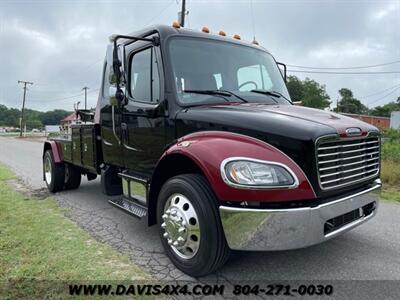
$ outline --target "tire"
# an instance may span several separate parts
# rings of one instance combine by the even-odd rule
[[[81,180],[81,173],[78,167],[66,163],[65,166],[65,189],[68,190],[76,189],[80,186]]]
[[[230,251],[225,238],[220,220],[217,201],[215,196],[208,183],[202,175],[194,174],[186,174],[173,177],[164,184],[159,194],[157,206],[157,218],[161,241],[164,248],[168,256],[177,268],[189,275],[196,277],[204,276],[213,272],[223,265],[226,261]]]
[[[57,192],[63,189],[64,185],[65,174],[64,165],[63,163],[55,163],[54,160],[53,154],[51,150],[47,150],[43,157],[43,163],[44,177],[47,187],[51,193]]]

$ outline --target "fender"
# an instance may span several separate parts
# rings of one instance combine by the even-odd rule
[[[176,143],[166,150],[160,160],[169,155],[174,154],[180,154],[186,156],[196,163],[203,172],[219,200],[224,202],[228,201],[233,202],[253,201],[260,202],[278,202],[307,200],[317,198],[311,184],[302,170],[292,159],[278,149],[267,143],[251,137],[235,133],[219,131],[203,131],[190,134],[179,139]],[[225,183],[221,175],[220,167],[223,160],[231,157],[244,157],[281,163],[285,165],[291,169],[298,179],[298,186],[293,188],[259,189],[242,189],[233,187]]]
[[[43,156],[44,158],[44,153],[49,149],[51,149],[53,154],[55,164],[56,163],[62,163],[63,161],[62,152],[59,145],[54,141],[46,141],[44,144],[43,152]]]

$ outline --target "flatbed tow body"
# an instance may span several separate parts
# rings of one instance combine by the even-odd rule
[[[103,73],[103,80],[95,115],[90,122],[72,125],[69,135],[48,140],[44,146],[44,179],[52,192],[79,186],[81,174],[86,174],[90,180],[101,174],[102,191],[108,195],[121,195],[110,199],[109,203],[138,218],[147,217],[149,225],[157,224],[163,245],[169,257],[178,268],[193,276],[201,276],[214,271],[226,261],[230,249],[259,251],[296,249],[313,245],[332,238],[369,220],[376,214],[379,202],[378,192],[380,188],[380,133],[376,128],[360,121],[330,112],[292,105],[284,80],[273,57],[262,47],[223,36],[183,29],[175,24],[174,27],[162,26],[153,27],[129,36],[114,36],[108,48]]]

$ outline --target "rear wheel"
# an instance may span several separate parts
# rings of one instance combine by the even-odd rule
[[[174,177],[167,181],[162,188],[158,199],[157,208],[158,223],[160,227],[160,233],[162,244],[172,262],[181,270],[189,275],[197,277],[206,275],[214,271],[224,264],[229,255],[229,249],[226,242],[219,216],[217,202],[213,193],[204,177],[197,174],[187,174]]]
[[[65,189],[69,190],[72,189],[76,189],[80,186],[81,180],[81,173],[78,167],[69,164],[65,164]]]
[[[64,185],[65,174],[64,173],[64,165],[65,164],[61,163],[56,164],[54,161],[54,158],[51,150],[47,150],[44,155],[43,159],[43,163],[44,177],[46,184],[50,192],[54,193],[63,189]]]

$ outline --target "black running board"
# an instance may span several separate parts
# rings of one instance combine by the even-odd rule
[[[118,208],[127,213],[140,219],[146,216],[147,216],[147,208],[139,204],[127,199],[123,197],[122,197],[114,199],[108,200],[109,203],[117,208]]]

